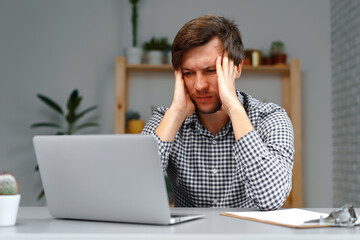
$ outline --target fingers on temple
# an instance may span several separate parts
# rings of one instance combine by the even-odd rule
[[[226,55],[224,55],[223,60],[223,64],[222,65],[225,73],[227,71],[229,66],[228,67],[229,61],[228,56]]]
[[[232,78],[234,71],[234,62],[231,58],[229,61],[229,74]]]
[[[217,57],[216,65],[216,69],[218,74],[222,73],[222,63],[221,65],[222,57],[220,56]]]

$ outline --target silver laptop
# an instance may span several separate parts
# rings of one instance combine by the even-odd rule
[[[158,148],[155,139],[151,136],[123,134],[125,135],[87,135],[65,136],[35,136],[33,142],[46,197],[48,207],[51,215],[56,218],[92,220],[155,224],[172,224],[203,217],[202,215],[188,215],[172,217],[170,211],[164,178],[158,153]]]

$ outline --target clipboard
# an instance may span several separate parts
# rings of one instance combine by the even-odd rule
[[[259,222],[264,223],[287,227],[302,229],[315,228],[319,228],[330,227],[330,225],[315,223],[306,223],[304,222],[320,218],[320,216],[326,217],[329,215],[326,213],[321,213],[300,209],[283,209],[272,211],[264,211],[242,212],[227,212],[219,214],[223,216],[231,217]]]

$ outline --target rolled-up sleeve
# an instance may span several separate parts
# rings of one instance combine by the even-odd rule
[[[163,141],[160,138],[155,132],[155,131],[160,123],[166,111],[166,109],[162,107],[159,107],[155,109],[151,118],[147,123],[143,129],[141,134],[146,135],[152,135],[156,140],[158,144],[158,150],[161,160],[163,171],[167,171],[166,170],[168,166],[169,156],[170,152],[173,142]]]

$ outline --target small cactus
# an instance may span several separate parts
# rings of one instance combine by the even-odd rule
[[[18,194],[18,183],[16,179],[12,174],[8,173],[3,173],[1,174],[0,175],[0,195],[14,195]]]

